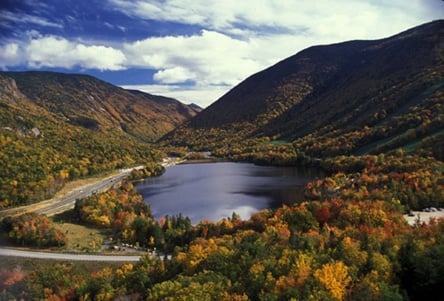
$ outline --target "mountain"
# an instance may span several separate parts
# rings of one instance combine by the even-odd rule
[[[198,113],[199,113],[204,109],[198,105],[194,103],[192,103],[188,105],[189,107]]]
[[[112,85],[91,76],[75,74],[67,74],[51,72],[0,72],[2,76],[12,78],[19,90],[38,106],[56,114],[72,124],[103,131],[113,130],[119,132],[124,132],[144,141],[153,141],[174,128],[186,120],[196,115],[196,111],[184,104],[174,99],[145,93],[138,91],[126,90]]]
[[[146,141],[152,141],[187,119],[195,115],[196,111],[174,99],[119,88],[89,76],[64,74],[47,72],[0,72],[0,208],[16,206],[35,202],[51,197],[68,181],[138,164],[146,164],[161,160],[162,155],[155,146]]]
[[[197,149],[213,149],[231,147],[255,139],[262,141],[290,141],[299,149],[313,156],[352,154],[388,151],[401,147],[411,151],[425,147],[429,149],[436,142],[443,141],[444,116],[443,111],[444,76],[444,21],[440,20],[416,27],[388,38],[370,41],[355,40],[336,44],[310,47],[246,79],[194,118],[161,139],[163,143],[185,146]]]

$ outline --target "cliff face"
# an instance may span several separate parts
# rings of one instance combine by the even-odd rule
[[[17,101],[15,100],[20,99],[24,99],[25,97],[20,91],[17,86],[15,81],[11,78],[0,76],[0,98],[1,98],[3,102],[7,102],[14,105],[18,105]]]

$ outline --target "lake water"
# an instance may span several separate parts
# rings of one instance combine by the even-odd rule
[[[303,188],[307,182],[319,176],[319,172],[292,167],[280,167],[262,166],[246,163],[221,162],[217,163],[182,164],[167,168],[165,173],[159,177],[147,179],[135,186],[150,206],[154,217],[158,218],[168,215],[176,215],[181,214],[190,218],[193,224],[206,220],[215,222],[225,217],[230,217],[234,211],[244,219],[248,219],[252,213],[268,208],[273,209],[279,207],[284,203],[289,204],[303,199]]]

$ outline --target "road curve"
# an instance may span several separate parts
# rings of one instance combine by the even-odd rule
[[[141,256],[129,255],[94,255],[80,254],[58,253],[20,250],[4,248],[0,248],[0,256],[17,257],[27,258],[42,259],[46,259],[68,261],[86,261],[109,262],[136,262],[140,260]]]

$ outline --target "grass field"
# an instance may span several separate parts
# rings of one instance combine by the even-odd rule
[[[68,240],[67,251],[82,252],[93,252],[100,251],[102,247],[104,241],[108,238],[109,234],[109,230],[95,228],[77,223],[73,210],[69,210],[61,214],[56,215],[51,218],[55,226],[67,236]]]

